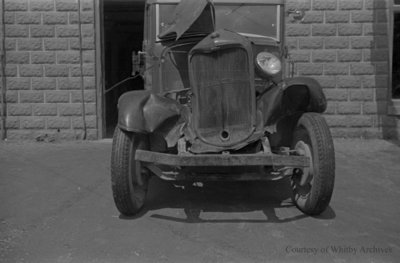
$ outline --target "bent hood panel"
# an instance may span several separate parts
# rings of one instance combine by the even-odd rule
[[[176,34],[176,40],[180,38],[185,32],[191,31],[191,27],[195,31],[201,30],[201,33],[206,33],[208,34],[214,32],[214,24],[212,23],[213,11],[212,5],[209,0],[183,0],[178,4],[172,17],[173,19],[171,25],[157,36],[161,39],[169,37],[173,34]]]
[[[173,100],[156,95],[147,90],[133,91],[124,93],[119,99],[118,106],[118,116],[119,114],[118,125],[124,130],[142,133],[151,133],[169,124],[169,126],[174,126],[181,117],[181,107]]]

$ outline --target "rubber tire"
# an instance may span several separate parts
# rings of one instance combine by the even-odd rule
[[[300,193],[300,186],[296,182],[295,178],[292,177],[293,201],[300,210],[306,214],[311,215],[320,215],[328,206],[332,196],[334,186],[335,174],[335,155],[332,137],[328,126],[324,118],[319,113],[304,113],[298,121],[293,136],[293,148],[299,141],[303,141],[309,147],[312,156],[313,170],[313,176],[310,183],[309,188],[305,188],[307,193]]]
[[[126,216],[132,216],[137,214],[143,206],[147,192],[149,174],[147,169],[142,168],[140,162],[134,161],[134,156],[137,149],[148,149],[148,141],[146,136],[132,133],[124,131],[117,127],[116,126],[113,139],[111,161],[111,176],[113,197],[116,206],[120,213]]]

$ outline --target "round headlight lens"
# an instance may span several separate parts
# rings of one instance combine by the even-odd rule
[[[279,73],[281,71],[282,67],[281,62],[278,57],[268,52],[261,52],[257,55],[256,60],[256,62],[259,68],[269,75],[275,75]]]

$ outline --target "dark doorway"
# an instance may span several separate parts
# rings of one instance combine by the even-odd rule
[[[104,87],[105,93],[104,102],[105,106],[104,113],[105,128],[104,137],[112,137],[113,131],[117,123],[118,114],[117,109],[118,98],[126,91],[138,89],[143,89],[143,83],[141,77],[132,79],[133,74],[132,71],[132,52],[136,52],[142,49],[145,0],[103,0],[103,15],[104,21],[103,25],[104,33],[104,47],[103,51],[104,71]],[[124,82],[120,85],[115,85],[121,82]]]

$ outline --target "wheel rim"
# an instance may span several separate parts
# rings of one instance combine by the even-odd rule
[[[309,157],[309,167],[301,169],[296,169],[293,176],[292,180],[293,184],[293,188],[295,195],[296,200],[300,199],[307,198],[311,192],[312,187],[314,179],[314,167],[312,155],[312,149],[309,144],[301,140],[296,143],[295,148],[297,154],[301,156]]]

